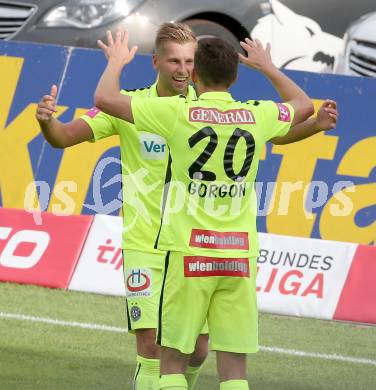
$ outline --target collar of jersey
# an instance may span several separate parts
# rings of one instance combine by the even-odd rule
[[[152,84],[149,91],[149,96],[147,97],[158,97],[156,85],[157,85],[157,80],[156,82]]]
[[[211,92],[207,92],[203,93],[199,96],[199,100],[217,100],[230,101],[234,101],[234,100],[229,92],[223,92],[213,91]]]
[[[149,97],[159,97],[157,91],[157,80],[155,83],[151,85],[149,95]],[[196,98],[196,94],[194,89],[190,84],[188,87],[188,92],[186,98],[190,100]]]

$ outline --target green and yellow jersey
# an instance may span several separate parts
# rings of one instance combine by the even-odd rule
[[[160,249],[205,256],[232,257],[249,257],[258,255],[258,241],[256,227],[257,201],[255,195],[254,184],[263,145],[273,137],[285,135],[289,130],[294,114],[293,108],[287,103],[277,103],[270,101],[251,101],[243,102],[235,101],[228,92],[208,92],[191,101],[183,97],[178,97],[151,99],[132,99],[132,110],[136,128],[156,134],[166,139],[170,151],[171,163],[171,181],[164,206],[163,221],[156,245]]]
[[[152,132],[141,127],[137,129],[134,125],[104,113],[94,108],[81,117],[89,125],[93,132],[95,141],[114,135],[119,135],[122,171],[123,211],[123,224],[122,247],[143,252],[161,252],[153,248],[159,231],[161,216],[161,202],[165,181],[164,175],[168,161],[168,149],[164,138],[157,133],[163,133],[154,127]],[[132,91],[121,90],[121,93],[138,98],[153,98],[158,97],[156,83],[149,87]],[[194,89],[189,87],[187,99],[191,99],[196,97]]]

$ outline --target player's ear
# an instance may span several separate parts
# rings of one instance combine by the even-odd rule
[[[159,68],[159,66],[158,55],[154,53],[152,56],[152,65],[154,69],[154,70],[158,70]]]

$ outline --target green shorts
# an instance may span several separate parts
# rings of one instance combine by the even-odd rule
[[[160,294],[163,280],[166,253],[160,253],[140,252],[128,250],[123,250],[124,268],[124,277],[126,296],[126,308],[128,323],[128,331],[132,333],[138,329],[156,329],[158,324],[158,314],[160,298]],[[202,328],[200,333],[204,334],[208,333],[208,328],[206,323]]]
[[[157,341],[160,345],[177,349],[186,354],[193,352],[198,335],[207,318],[210,338],[210,346],[212,350],[240,353],[254,353],[258,351],[258,315],[256,293],[256,278],[257,258],[247,259],[217,258],[187,255],[177,252],[168,252],[165,261],[165,273],[162,287],[158,327]]]
[[[163,278],[165,253],[160,254],[125,250],[123,252],[124,266],[124,279],[126,295],[126,304],[128,323],[128,331],[132,332],[137,329],[157,328],[158,311],[160,294]]]

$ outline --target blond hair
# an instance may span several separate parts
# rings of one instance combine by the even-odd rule
[[[190,27],[186,24],[182,23],[177,23],[169,22],[167,23],[163,23],[158,30],[155,41],[155,50],[158,52],[161,48],[165,42],[169,42],[170,41],[182,44],[190,42],[197,42],[197,39],[194,34]]]

